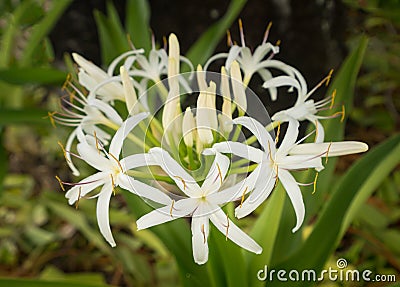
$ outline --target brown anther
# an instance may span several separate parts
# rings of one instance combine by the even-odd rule
[[[331,103],[329,109],[332,109],[335,101],[336,93],[336,89],[335,89],[332,94],[331,97]]]
[[[277,46],[279,46],[281,44],[281,40],[277,40],[276,45]]]
[[[328,146],[328,148],[326,152],[326,155],[325,164],[329,163],[328,162],[329,153],[332,143],[331,141]]]
[[[314,182],[313,185],[313,190],[312,194],[314,194],[316,191],[316,185],[319,173],[317,172],[315,176]]]
[[[203,223],[201,226],[201,231],[203,235],[204,243],[205,245],[206,241],[206,237],[204,225]]]
[[[170,215],[172,218],[172,212],[174,208],[174,204],[175,202],[173,199],[172,202],[170,210]]]
[[[245,195],[248,189],[248,187],[246,187],[243,192],[242,195],[241,200],[240,207],[241,209],[245,198]]]
[[[59,183],[60,186],[63,191],[65,192],[65,190],[62,180],[59,178],[60,177],[56,175],[55,177]]]
[[[174,176],[174,177],[179,179],[179,181],[180,179],[184,187],[184,190],[186,190],[186,186],[187,188],[185,180],[181,177],[179,176]]]
[[[280,131],[281,125],[281,124],[282,123],[278,122],[277,132],[275,140],[275,144],[277,144],[279,140]]]
[[[217,163],[216,165],[218,170],[220,181],[221,187],[223,183],[222,173],[219,165],[219,164]]]
[[[240,17],[238,20],[240,35],[241,39],[241,43],[243,47],[245,46],[244,31],[242,21]]]
[[[117,163],[120,169],[121,173],[125,173],[123,172],[123,168],[120,162],[117,158],[117,156],[116,158],[113,154],[109,153],[108,153]]]
[[[63,152],[64,157],[67,162],[70,163],[70,161],[67,157],[67,152],[64,147],[60,141],[58,141],[58,144],[61,148]]]
[[[79,187],[78,194],[78,198],[75,204],[75,208],[78,209],[81,196],[82,187]]]
[[[163,41],[164,49],[168,48],[167,47],[167,42],[168,44],[166,36],[163,36]]]
[[[227,35],[227,46],[230,47],[233,45],[233,44],[230,32],[229,30],[226,31]]]

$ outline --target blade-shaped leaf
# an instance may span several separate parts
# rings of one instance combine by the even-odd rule
[[[150,9],[148,1],[144,0],[128,0],[127,2],[125,27],[127,31],[130,36],[132,43],[138,48],[143,48],[147,52],[151,49],[151,37],[149,28],[150,16]]]
[[[65,80],[67,75],[65,72],[52,68],[43,67],[21,68],[16,68],[12,68],[0,70],[0,81],[4,81],[11,84],[21,85],[22,84],[35,84],[48,85],[52,84],[54,85],[58,85],[62,84]]]
[[[18,110],[4,109],[0,109],[0,125],[17,124],[33,124],[46,125],[50,124],[50,120],[46,119],[48,112],[43,110],[35,109],[24,109]]]

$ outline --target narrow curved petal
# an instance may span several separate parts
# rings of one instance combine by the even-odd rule
[[[263,151],[239,142],[225,141],[227,142],[222,142],[214,144],[212,148],[221,153],[230,153],[235,155],[239,157],[247,159],[253,162],[259,163],[262,159],[264,154]]]
[[[252,212],[259,206],[268,198],[272,191],[275,185],[276,180],[275,175],[270,168],[270,171],[267,173],[259,176],[254,190],[250,193],[249,197],[240,205],[235,209],[235,216],[240,219],[248,215]]]
[[[138,124],[147,117],[148,117],[149,113],[139,113],[141,114],[134,115],[128,118],[121,126],[117,131],[112,139],[110,144],[109,153],[113,154],[115,157],[119,158],[119,157],[122,147],[124,140],[136,125]]]
[[[67,140],[65,148],[66,152],[65,155],[67,164],[71,170],[73,174],[73,175],[78,176],[80,175],[80,173],[78,169],[77,169],[72,161],[71,153],[71,149],[73,142],[76,137],[76,128],[69,136]]]
[[[214,160],[204,181],[201,187],[202,190],[206,190],[208,191],[202,195],[207,195],[218,191],[222,185],[224,181],[226,175],[229,168],[230,162],[229,158],[216,151]]]
[[[294,155],[286,156],[278,162],[277,163],[280,168],[288,170],[297,170],[302,169],[315,168],[319,170],[321,170],[324,168],[322,164],[321,155],[315,156],[317,155],[311,155],[307,154],[309,155]]]
[[[199,205],[199,209],[195,211],[193,215],[191,224],[192,238],[192,243],[193,257],[195,262],[200,265],[206,263],[208,259],[208,255],[209,251],[208,246],[209,224],[209,217],[204,215],[196,216],[196,213],[205,214],[206,212],[199,210],[203,208]]]
[[[288,86],[293,87],[297,90],[298,90],[298,93],[301,93],[301,87],[298,81],[295,79],[291,77],[287,76],[280,76],[273,78],[263,83],[262,87],[265,88],[272,88],[270,87],[276,88],[284,86]]]
[[[111,184],[105,184],[102,189],[98,197],[97,204],[96,212],[98,224],[101,233],[106,240],[112,247],[116,246],[111,230],[109,222],[109,206],[110,200],[112,193],[112,189]]]
[[[164,223],[186,216],[190,214],[195,210],[198,205],[198,200],[189,198],[187,199],[183,199],[152,211],[138,219],[136,223],[137,225],[137,229],[140,230]]]
[[[158,189],[151,186],[143,183],[127,175],[120,175],[118,178],[118,184],[120,187],[137,195],[151,200],[158,203],[166,205],[171,204],[172,200],[164,193]]]
[[[136,154],[130,155],[120,160],[121,165],[125,171],[139,167],[155,165],[157,165],[157,162],[156,162],[151,154],[146,154],[142,153],[140,154]]]
[[[325,157],[339,156],[352,154],[364,152],[368,150],[368,145],[362,142],[352,141],[344,141],[340,142],[334,142],[330,143],[326,142],[322,143],[308,143],[300,144],[295,146],[289,150],[289,154],[294,155],[319,155]]]
[[[71,205],[75,203],[78,199],[83,197],[90,192],[99,186],[105,183],[105,181],[107,174],[103,172],[100,172],[83,179],[80,181],[73,187],[66,192],[65,196],[68,200],[68,203]]]
[[[229,51],[225,64],[225,68],[228,70],[230,70],[231,66],[232,63],[237,59],[239,55],[242,50],[242,47],[236,45],[232,45]]]
[[[249,117],[239,117],[232,121],[236,124],[239,124],[243,126],[249,130],[257,139],[264,150],[264,151],[268,151],[269,147],[268,142],[270,143],[270,148],[274,149],[275,145],[274,141],[271,136],[267,131],[266,129],[261,123],[254,119]]]
[[[317,119],[313,119],[313,117],[308,117],[307,119],[314,124],[316,128],[316,132],[315,143],[320,143],[324,142],[324,138],[325,134],[323,125]]]
[[[278,149],[278,153],[282,155],[286,155],[291,148],[295,145],[298,135],[299,122],[298,121],[293,119],[289,119],[288,122],[288,127],[285,135]]]
[[[95,107],[99,110],[105,114],[108,119],[117,124],[122,124],[123,120],[122,119],[116,111],[108,104],[100,100],[96,99],[90,99],[88,104]]]
[[[278,176],[290,199],[294,209],[297,219],[295,227],[292,230],[292,232],[296,232],[301,226],[304,220],[305,214],[305,208],[301,191],[296,181],[292,175],[287,171],[279,168]]]
[[[233,242],[239,246],[247,250],[257,254],[261,254],[262,250],[261,246],[255,242],[252,238],[245,233],[230,220],[229,219],[222,210],[221,208],[216,208],[216,211],[210,216],[210,220],[219,231],[224,234]]]
[[[209,201],[214,203],[220,205],[224,204],[228,202],[232,202],[241,199],[245,195],[253,190],[256,184],[260,177],[264,176],[265,168],[264,170],[264,165],[260,164],[256,168],[251,174],[244,179],[232,186],[223,190],[209,195],[208,197]]]
[[[184,170],[182,166],[171,157],[169,153],[164,150],[158,147],[150,149],[149,154],[153,155],[155,162],[173,179],[180,190],[190,197],[200,197],[202,194],[201,190],[199,186],[192,176],[191,176]]]
[[[85,142],[82,142],[77,145],[77,149],[80,155],[84,161],[96,169],[101,171],[108,170],[113,167],[109,160],[100,154],[99,153],[96,149]]]

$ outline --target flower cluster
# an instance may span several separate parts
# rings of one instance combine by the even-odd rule
[[[250,214],[267,199],[279,180],[286,191],[294,208],[297,220],[292,232],[298,231],[304,221],[305,209],[299,184],[290,172],[298,170],[314,169],[318,172],[324,168],[322,158],[367,151],[367,145],[360,142],[324,142],[324,126],[318,120],[345,116],[343,109],[328,116],[318,115],[319,111],[326,109],[336,109],[333,96],[317,102],[309,98],[319,86],[330,81],[330,74],[309,92],[305,79],[297,69],[274,58],[280,47],[267,42],[269,27],[262,42],[253,52],[246,45],[241,32],[241,45],[231,44],[229,52],[213,55],[205,65],[194,68],[191,62],[180,54],[179,42],[174,34],[169,35],[168,49],[157,49],[154,44],[148,55],[142,49],[134,49],[116,58],[106,72],[78,54],[72,54],[79,70],[76,80],[69,78],[63,88],[66,94],[61,103],[62,111],[49,114],[54,121],[74,128],[64,146],[59,142],[68,164],[75,176],[81,175],[75,161],[83,160],[97,172],[75,183],[64,182],[57,177],[63,190],[67,186],[72,186],[66,193],[69,204],[78,204],[81,199],[97,198],[97,218],[100,232],[111,246],[116,246],[109,223],[109,202],[117,187],[121,188],[138,196],[155,206],[154,210],[137,220],[137,229],[143,229],[184,217],[190,217],[191,223],[193,258],[197,264],[204,264],[208,258],[208,239],[210,222],[229,239],[246,250],[259,254],[263,248],[231,221],[223,209],[224,204],[231,203],[236,206],[235,215],[239,219]],[[260,76],[272,100],[277,100],[279,87],[286,86],[289,92],[297,94],[297,100],[293,107],[278,112],[269,119],[268,115],[252,115],[249,97],[256,98],[247,86],[255,74]],[[299,125],[304,119],[316,126],[314,132],[299,140]],[[281,126],[284,122],[287,127],[285,134],[280,136]],[[208,68],[217,66],[222,62],[217,74]],[[185,103],[196,101],[197,105],[184,107]],[[304,142],[315,133],[315,141]],[[243,140],[244,134],[251,135]],[[183,68],[189,71],[182,73]]]

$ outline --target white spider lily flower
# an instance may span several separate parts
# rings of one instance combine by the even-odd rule
[[[231,132],[233,128],[232,121],[232,102],[230,93],[229,80],[224,66],[222,66],[221,69],[221,87],[220,91],[223,98],[222,110],[222,114],[218,115],[219,124],[223,133],[227,136]]]
[[[358,153],[366,151],[368,147],[365,143],[357,142],[343,142],[300,144],[297,142],[299,122],[294,120],[289,120],[288,127],[284,139],[278,148],[276,148],[276,142],[267,131],[263,125],[254,119],[249,117],[240,117],[232,121],[236,124],[239,124],[248,129],[255,135],[260,144],[262,149],[257,149],[238,142],[223,142],[214,144],[212,148],[217,152],[230,153],[247,159],[258,164],[257,168],[262,167],[262,173],[257,179],[254,189],[249,196],[240,206],[236,208],[235,213],[238,218],[246,216],[252,212],[267,199],[274,187],[277,179],[281,182],[287,193],[291,201],[295,211],[297,219],[296,224],[292,231],[297,231],[303,223],[305,213],[305,209],[301,192],[299,185],[289,171],[302,169],[313,168],[319,170],[323,169],[321,158],[323,157],[338,156],[353,153]]]
[[[76,127],[69,136],[66,143],[65,150],[62,146],[67,163],[74,175],[79,176],[79,172],[73,163],[71,157],[71,148],[74,141],[77,136],[77,129],[80,128],[86,133],[92,135],[96,135],[102,142],[107,143],[110,138],[109,134],[100,127],[105,126],[115,129],[122,124],[123,120],[115,110],[108,104],[100,100],[96,99],[89,100],[84,96],[80,90],[76,88],[73,84],[67,81],[64,90],[70,95],[62,98],[62,106],[63,112],[48,113],[50,117],[62,125]],[[70,87],[72,91],[69,90]]]
[[[124,140],[136,125],[149,115],[146,113],[142,113],[128,118],[121,126],[115,134],[112,140],[108,151],[88,144],[85,140],[83,133],[80,134],[81,140],[77,147],[80,158],[99,171],[77,183],[68,185],[74,185],[65,195],[71,205],[80,201],[79,200],[98,187],[102,186],[101,191],[96,195],[89,198],[98,197],[96,212],[98,224],[101,233],[108,243],[113,247],[116,245],[110,229],[109,218],[109,203],[115,187],[119,186],[139,196],[153,200],[163,204],[170,204],[171,200],[168,196],[157,189],[142,183],[127,175],[127,170],[138,167],[152,165],[152,158],[147,154],[136,154],[120,159],[120,155]]]
[[[203,264],[207,262],[208,258],[208,248],[209,220],[222,233],[228,238],[241,247],[257,254],[262,253],[262,248],[252,239],[232,222],[219,206],[233,200],[232,193],[239,187],[235,186],[221,191],[219,191],[222,185],[229,167],[229,159],[220,153],[216,153],[214,161],[203,184],[200,187],[193,178],[165,151],[160,148],[152,148],[149,153],[153,155],[153,159],[175,182],[178,187],[187,197],[173,202],[166,206],[155,210],[145,215],[137,220],[137,226],[139,230],[144,229],[186,216],[191,216],[192,245],[194,261],[198,264]]]
[[[218,121],[216,107],[216,84],[211,81],[209,87],[204,91],[201,90],[198,99],[197,103],[196,116],[196,126],[198,135],[200,140],[202,144],[206,146],[211,144],[214,140],[213,135],[213,131],[216,131],[218,128]]]
[[[76,53],[73,53],[72,56],[75,61],[79,66],[79,71],[78,75],[80,84],[85,87],[89,91],[95,91],[95,94],[99,95],[101,99],[102,99],[108,102],[115,100],[119,100],[124,101],[124,94],[122,85],[118,82],[110,81],[99,88],[97,88],[99,84],[103,83],[111,78],[107,73],[97,66],[83,57]]]
[[[125,99],[126,104],[128,113],[134,115],[132,114],[137,114],[139,111],[139,106],[136,92],[131,79],[128,74],[124,66],[121,66],[120,71],[121,78],[123,86]]]
[[[187,108],[184,114],[182,124],[182,131],[184,142],[187,147],[192,147],[194,142],[196,125],[195,119],[190,107],[187,107]]]
[[[331,76],[332,70],[331,73],[325,78],[315,87],[310,91],[307,90],[307,86],[305,80],[301,74],[296,74],[297,81],[295,78],[286,76],[279,76],[263,83],[263,88],[275,88],[283,86],[290,86],[297,90],[297,100],[293,107],[278,112],[272,116],[272,121],[286,122],[292,119],[300,121],[307,120],[316,126],[316,137],[315,142],[320,143],[324,141],[324,129],[319,120],[331,118],[338,116],[344,117],[344,106],[342,106],[342,111],[335,113],[330,116],[320,116],[316,114],[322,110],[331,109],[334,103],[335,91],[331,97],[318,101],[314,101],[313,99],[309,99],[316,89],[326,82],[328,84]]]

